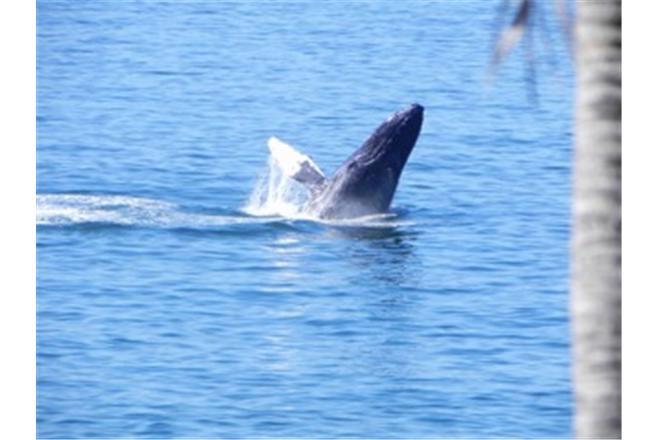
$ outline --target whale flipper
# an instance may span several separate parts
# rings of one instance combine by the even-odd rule
[[[326,179],[323,173],[310,157],[301,153],[286,143],[275,137],[270,137],[268,141],[268,146],[271,154],[282,170],[285,175],[305,185],[312,191],[314,191],[324,184]]]

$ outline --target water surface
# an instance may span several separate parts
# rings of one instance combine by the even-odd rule
[[[563,58],[539,79],[539,103],[528,101],[523,51],[515,51],[490,88],[485,81],[498,2],[104,2],[39,1],[37,5],[37,429],[40,438],[120,437],[124,438],[387,437],[570,437],[571,413],[567,300],[571,122],[571,73]],[[331,224],[290,217],[248,215],[244,209],[267,164],[266,140],[273,134],[308,152],[329,175],[389,114],[412,101],[426,106],[423,131],[402,177],[391,214],[352,224]]]

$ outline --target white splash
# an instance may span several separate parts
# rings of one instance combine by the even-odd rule
[[[251,195],[243,210],[247,214],[255,216],[277,216],[289,218],[305,218],[310,217],[303,211],[309,198],[309,193],[302,185],[292,179],[287,177],[279,162],[271,154],[268,161],[268,167],[264,175],[259,178]]]
[[[150,199],[126,196],[67,194],[46,194],[37,196],[37,224],[46,225],[80,223],[107,223],[125,225],[129,225],[137,223],[155,224],[164,222],[175,205],[169,203]]]
[[[258,219],[247,217],[243,215],[216,215],[187,212],[177,205],[172,203],[146,198],[115,195],[55,194],[38,194],[36,198],[37,204],[36,221],[38,225],[58,225],[62,226],[89,223],[98,223],[129,226],[152,226],[166,228],[188,227],[195,228],[205,228],[236,224],[251,223],[264,223],[269,219]]]

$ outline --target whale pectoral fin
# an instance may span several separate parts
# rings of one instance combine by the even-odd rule
[[[268,145],[271,155],[282,170],[283,174],[305,185],[311,190],[317,188],[325,182],[325,177],[323,173],[310,157],[299,152],[289,145],[274,136],[268,139]]]

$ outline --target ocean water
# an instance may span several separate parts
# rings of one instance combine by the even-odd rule
[[[568,313],[568,261],[572,94],[572,69],[549,9],[535,31],[537,100],[531,100],[525,48],[516,49],[490,82],[487,75],[500,1],[221,2],[37,1],[37,429],[39,438],[457,438],[568,438],[571,434],[572,407]],[[294,215],[303,193],[270,165],[265,140],[276,135],[310,155],[329,175],[390,113],[414,101],[426,106],[423,130],[402,176],[391,213],[347,222],[322,222]]]

